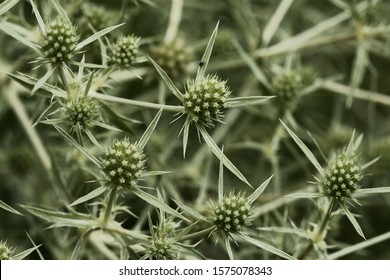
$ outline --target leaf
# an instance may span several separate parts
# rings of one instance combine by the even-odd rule
[[[67,14],[67,13],[62,7],[56,0],[51,0],[52,3],[56,10],[59,15],[69,23],[71,23],[71,22]]]
[[[22,214],[18,211],[13,208],[1,200],[0,201],[0,208],[4,209],[5,210],[14,214],[20,215],[23,216],[25,215]]]
[[[212,138],[205,129],[204,127],[199,127],[198,125],[198,130],[201,132],[202,136],[208,146],[220,161],[221,160],[223,159],[224,166],[228,169],[241,180],[249,186],[252,187],[245,177],[242,174],[221,151],[218,147],[217,145]]]
[[[105,28],[92,35],[86,39],[76,45],[76,50],[80,50],[81,49],[85,46],[93,42],[99,38],[103,36],[117,28],[124,25],[126,23],[122,23],[117,25]]]
[[[236,235],[237,234],[232,234],[232,236],[236,238],[240,238],[240,237],[247,242],[256,246],[262,249],[279,256],[285,259],[293,260],[297,260],[294,257],[270,245],[259,240],[257,240],[246,235],[241,234],[240,236]]]
[[[93,120],[92,122],[91,120],[91,124],[92,124],[105,129],[119,132],[122,132],[122,130],[110,125],[97,121]]]
[[[197,212],[190,207],[189,207],[182,203],[173,199],[174,202],[182,209],[189,214],[198,220],[201,221],[209,222],[207,218],[201,214]]]
[[[8,0],[4,1],[4,2],[0,4],[0,15],[1,15],[7,12],[8,11],[20,1],[18,0]]]
[[[98,167],[102,166],[101,165],[98,159],[96,158],[88,152],[81,146],[67,133],[60,127],[55,124],[53,124],[53,125],[60,134],[69,142],[82,153],[93,163]]]
[[[23,259],[39,248],[42,245],[38,245],[38,246],[33,247],[17,254],[12,257],[13,260],[21,260]]]
[[[134,194],[135,194],[142,199],[153,206],[166,212],[167,213],[186,221],[190,221],[189,220],[178,212],[167,205],[162,201],[161,201],[157,198],[137,188],[133,190]]]
[[[226,100],[225,107],[227,108],[231,108],[247,106],[251,106],[260,104],[265,102],[269,100],[270,99],[274,98],[274,96],[250,96],[248,97],[244,97],[230,98]]]
[[[286,198],[310,198],[308,199],[313,198],[318,198],[323,196],[323,194],[319,193],[305,193],[301,192],[299,193],[295,193],[284,196]]]
[[[32,49],[38,53],[40,53],[39,46],[30,41],[23,36],[18,33],[10,27],[11,26],[6,23],[8,22],[0,22],[0,29],[21,43],[27,46]]]
[[[46,29],[45,24],[34,1],[32,0],[30,0],[31,5],[39,26],[42,34],[44,34],[46,33]]]
[[[163,111],[163,107],[162,107],[151,122],[141,137],[137,143],[141,151],[142,150],[143,150],[146,145],[147,144],[157,125],[161,116]]]
[[[356,194],[360,195],[371,194],[375,195],[376,194],[381,194],[390,193],[390,187],[378,187],[376,188],[371,188],[359,189],[355,191],[354,195]]]
[[[65,227],[88,228],[94,228],[98,227],[98,221],[93,218],[92,216],[79,213],[78,212],[68,213],[61,212],[44,209],[37,207],[25,205],[20,205],[25,209],[32,214],[48,222],[52,223],[52,227]]]
[[[85,90],[83,95],[85,98],[88,94],[91,87],[94,75],[94,72],[91,72],[90,76],[88,80],[87,85],[85,88]]]
[[[223,199],[223,191],[224,187],[223,180],[223,156],[220,160],[219,170],[218,181],[218,202],[221,202]],[[223,154],[223,147],[221,153]]]
[[[218,21],[214,30],[209,40],[204,53],[201,60],[202,64],[198,67],[197,73],[195,81],[196,84],[200,82],[203,78],[209,62],[217,34],[218,31],[219,21]]]
[[[34,93],[44,85],[51,76],[55,70],[56,68],[55,66],[54,68],[50,68],[42,78],[40,78],[34,86],[32,90],[32,94]]]
[[[151,171],[143,173],[142,177],[157,176],[171,173],[174,171]]]
[[[284,124],[282,120],[280,120],[280,121],[290,135],[302,151],[322,176],[323,172],[324,172],[322,167],[313,154],[309,149],[296,134],[292,131]]]
[[[266,188],[268,185],[270,181],[274,175],[271,175],[268,179],[261,184],[252,194],[248,197],[249,203],[250,204],[254,203],[263,192]]]
[[[234,260],[234,256],[233,253],[229,239],[230,238],[224,238],[225,244],[226,249],[230,260]]]
[[[183,101],[183,95],[177,88],[167,74],[152,58],[148,56],[149,61],[150,60],[160,76],[163,80],[166,85],[175,96],[181,101]]]
[[[100,195],[106,191],[107,189],[107,187],[106,186],[102,186],[98,188],[83,196],[79,198],[71,204],[68,206],[71,206],[72,207],[90,200]]]
[[[42,254],[38,248],[41,245],[37,246],[31,237],[26,230],[25,232],[30,241],[34,247],[35,248],[36,248],[37,253],[42,261],[43,259],[44,261],[44,258]]]
[[[187,116],[186,120],[183,126],[183,158],[185,158],[187,146],[188,145],[188,141],[190,125],[191,121],[190,116]]]
[[[84,131],[87,136],[95,146],[100,147],[98,148],[103,149],[101,145],[99,143],[95,137],[87,127],[85,130],[84,128]]]
[[[348,218],[354,227],[356,231],[359,235],[365,239],[366,239],[362,230],[356,219],[344,203],[339,203],[340,207],[341,207]]]
[[[71,260],[75,260],[79,259],[79,254],[82,246],[85,240],[85,239],[89,233],[90,233],[95,229],[88,229],[88,230],[83,232],[79,238],[74,248],[71,256]]]
[[[292,234],[299,236],[306,239],[311,239],[311,235],[306,231],[301,229],[296,228],[278,227],[259,227],[258,230],[263,231],[275,232],[279,233]]]

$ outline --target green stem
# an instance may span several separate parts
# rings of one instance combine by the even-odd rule
[[[335,203],[335,199],[333,198],[332,198],[329,205],[327,212],[323,218],[319,227],[317,231],[315,232],[314,237],[311,243],[302,251],[298,257],[298,259],[304,259],[311,251],[314,247],[313,245],[313,241],[314,241],[320,238],[320,239],[324,239],[323,233],[325,231],[331,216]]]
[[[115,203],[117,190],[118,188],[116,185],[112,190],[109,196],[108,204],[107,205],[104,216],[103,224],[103,228],[106,228],[107,226],[108,221],[111,215],[112,209]]]

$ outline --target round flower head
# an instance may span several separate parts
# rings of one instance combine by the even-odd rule
[[[172,240],[168,238],[157,238],[152,241],[152,243],[148,249],[147,254],[147,258],[154,260],[177,260],[178,258],[179,252],[179,248],[175,245],[173,244],[173,240]]]
[[[278,98],[277,103],[278,101],[279,106],[283,108],[288,107],[295,103],[302,88],[302,81],[301,76],[294,72],[290,72],[279,75],[273,80],[272,85],[272,90],[277,97]]]
[[[97,113],[97,107],[95,102],[89,97],[78,97],[73,99],[66,105],[66,109],[67,119],[71,121],[75,125],[80,125],[83,127],[89,124],[96,117]]]
[[[92,31],[89,25],[90,25],[96,30],[101,30],[111,25],[113,21],[113,18],[111,13],[107,11],[105,7],[92,3],[84,3],[81,8],[82,16],[79,22],[79,29],[82,34],[87,34],[89,35]]]
[[[4,243],[2,242],[0,242],[0,260],[11,260],[12,258],[13,251]]]
[[[44,36],[43,41],[41,45],[41,49],[43,54],[48,61],[52,63],[57,63],[66,62],[70,61],[75,53],[76,46],[78,42],[79,38],[76,32],[76,28],[72,24],[68,22],[62,18],[58,17],[48,24]]]
[[[189,81],[184,96],[183,104],[186,112],[191,118],[191,120],[201,125],[208,127],[214,127],[216,122],[221,122],[223,117],[223,113],[225,106],[226,99],[230,95],[230,91],[226,85],[226,81],[222,81],[216,76],[209,75],[196,84],[195,81]]]
[[[138,179],[140,178],[144,171],[144,154],[140,150],[137,144],[130,143],[128,139],[126,138],[122,140],[116,140],[112,146],[106,151],[105,155],[101,158],[102,166],[102,170],[106,175],[109,184],[113,186],[113,187],[128,188],[136,187]]]
[[[233,233],[241,231],[245,226],[249,226],[252,222],[251,213],[252,209],[249,203],[249,199],[242,193],[235,194],[232,192],[227,196],[225,195],[223,199],[216,206],[212,206],[210,211],[211,215],[211,222],[220,230],[226,233]]]
[[[151,48],[151,57],[162,67],[168,75],[173,77],[178,78],[186,74],[188,66],[191,60],[192,56],[192,52],[190,48],[186,47],[182,41],[179,40],[175,40],[169,43],[164,43],[155,46]]]
[[[118,39],[112,50],[112,56],[111,58],[113,63],[121,68],[130,68],[130,67],[133,63],[137,55],[139,50],[140,38],[132,35],[131,36],[121,37]]]
[[[327,195],[336,199],[343,202],[345,198],[349,198],[359,187],[358,183],[363,177],[361,171],[362,169],[358,161],[358,157],[354,154],[348,154],[345,152],[341,152],[336,154],[330,162],[325,170],[321,183]]]

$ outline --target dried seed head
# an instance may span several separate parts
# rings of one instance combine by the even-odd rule
[[[116,44],[113,46],[111,59],[113,63],[121,68],[130,68],[134,61],[139,51],[140,38],[133,35],[130,36],[122,37],[121,37],[117,40]]]
[[[209,75],[198,83],[189,80],[183,102],[186,113],[191,117],[192,121],[207,127],[214,127],[216,123],[222,121],[226,100],[230,93],[225,81],[221,81],[217,76],[211,76]]]
[[[12,258],[13,250],[8,247],[5,242],[0,242],[0,260],[11,260]]]
[[[93,120],[94,120],[97,114],[97,106],[93,99],[84,96],[82,97],[77,97],[73,99],[66,105],[66,109],[67,119],[73,123],[73,125],[80,125],[84,127],[89,124]]]
[[[139,148],[137,144],[130,143],[128,139],[126,138],[122,140],[116,140],[112,146],[107,150],[105,154],[101,159],[102,166],[102,170],[105,174],[109,184],[114,187],[127,188],[132,188],[137,187],[137,182],[139,178],[140,178],[144,171],[144,154]]]
[[[211,215],[211,222],[220,230],[226,233],[233,233],[241,231],[245,226],[249,226],[252,222],[251,214],[252,209],[249,203],[249,199],[242,193],[235,194],[232,192],[227,196],[225,195],[223,199],[216,206],[212,206],[210,211]]]
[[[72,24],[68,22],[62,18],[58,17],[48,24],[46,30],[41,47],[42,52],[46,59],[52,63],[56,63],[67,62],[75,55],[75,51],[79,38],[76,32],[76,28]]]
[[[358,182],[363,178],[361,166],[359,163],[358,158],[355,154],[348,154],[344,151],[336,154],[330,161],[327,167],[324,172],[324,175],[321,181],[321,184],[324,189],[325,193],[329,196],[334,198],[340,201],[344,201],[345,198],[349,198],[359,187]]]
[[[188,69],[189,63],[191,62],[193,55],[192,50],[184,44],[184,42],[180,40],[175,40],[169,43],[164,43],[152,47],[150,55],[157,63],[168,75],[172,77],[179,78],[186,74]]]

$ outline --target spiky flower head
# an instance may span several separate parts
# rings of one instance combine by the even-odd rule
[[[126,138],[122,140],[116,140],[112,146],[107,150],[105,154],[101,159],[102,166],[102,170],[105,174],[108,182],[111,186],[115,187],[126,188],[133,188],[137,186],[137,182],[139,178],[140,178],[144,171],[144,154],[140,149],[137,144],[132,143]]]
[[[114,64],[121,68],[130,68],[134,61],[139,51],[140,39],[140,38],[133,35],[129,35],[131,36],[123,36],[119,38],[118,39],[115,45],[113,46],[111,59]]]
[[[294,106],[298,100],[300,95],[303,88],[311,84],[314,80],[314,76],[313,71],[309,68],[304,68],[295,71],[287,72],[283,73],[275,77],[272,82],[272,89],[273,93],[277,96],[276,102],[278,102],[279,108],[283,109],[290,108]]]
[[[8,247],[5,242],[0,242],[0,260],[11,260],[12,258],[13,250]]]
[[[245,194],[240,192],[237,194],[230,192],[229,195],[225,195],[221,201],[216,205],[211,206],[210,212],[211,222],[221,231],[227,233],[233,233],[240,232],[244,227],[249,226],[252,222],[252,208],[249,202],[249,198],[245,196]]]
[[[179,256],[179,248],[178,246],[174,244],[174,240],[170,238],[155,238],[152,242],[147,251],[146,256],[148,258],[154,260],[177,260]]]
[[[92,98],[85,96],[80,96],[82,97],[77,97],[68,102],[65,109],[68,120],[74,125],[79,125],[83,127],[87,126],[93,120],[94,120],[97,114],[97,106],[95,102]]]
[[[60,17],[59,16],[47,25],[42,44],[41,45],[41,49],[45,59],[52,63],[57,63],[66,62],[70,61],[75,54],[76,50],[76,46],[80,37],[77,34],[76,29],[71,23]]]
[[[215,75],[209,75],[199,82],[189,81],[184,96],[183,104],[185,109],[185,113],[189,115],[192,121],[198,124],[203,125],[206,127],[214,127],[216,123],[222,121],[226,99],[230,95],[230,91],[226,84],[226,81],[222,81]]]
[[[328,164],[328,165],[324,171],[323,179],[321,180],[321,184],[324,190],[327,195],[336,199],[339,201],[343,201],[347,198],[350,198],[353,193],[359,188],[359,182],[363,177],[361,164],[360,166],[358,155],[350,153],[343,151],[334,155]]]
[[[178,39],[168,43],[162,43],[158,45],[152,46],[150,56],[154,59],[161,68],[165,70],[168,75],[176,78],[180,78],[182,76],[187,73],[188,67],[192,59],[193,54],[191,49],[185,45],[183,41]]]
[[[89,35],[92,31],[89,25],[90,25],[96,30],[101,30],[111,25],[112,25],[113,19],[112,15],[105,7],[92,3],[84,3],[81,8],[82,15],[79,22],[79,29],[81,33],[85,33]]]

